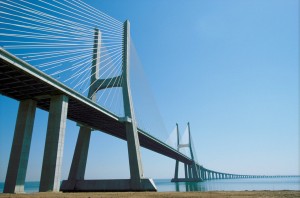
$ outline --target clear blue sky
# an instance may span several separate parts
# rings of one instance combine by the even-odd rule
[[[182,132],[185,128],[186,122],[190,122],[194,142],[199,162],[210,169],[225,172],[245,174],[299,174],[299,50],[299,1],[295,0],[175,0],[147,0],[139,1],[129,0],[99,1],[85,0],[91,5],[121,21],[129,19],[131,23],[131,33],[137,50],[167,130],[171,132],[177,121]],[[95,131],[92,135],[86,174],[86,178],[129,178],[126,142]],[[0,181],[4,180],[6,172],[17,112],[18,102],[0,95]],[[47,112],[37,110],[27,175],[27,180],[40,180],[41,167],[47,122]],[[175,161],[142,148],[142,157],[145,176],[153,178],[169,178],[173,177]],[[75,123],[68,121],[63,163],[62,180],[67,177],[78,132],[78,128]]]

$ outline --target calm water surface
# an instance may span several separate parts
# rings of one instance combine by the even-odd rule
[[[248,191],[257,190],[300,190],[300,177],[294,177],[292,178],[268,178],[238,179],[234,179],[212,180],[203,182],[195,183],[186,182],[174,183],[170,182],[170,179],[156,179],[154,180],[159,192],[170,191],[178,191],[182,192],[189,191],[241,191],[250,190]],[[39,186],[39,182],[25,182],[25,192],[38,192]],[[4,183],[0,183],[0,192],[3,192]]]
[[[157,184],[158,191],[178,191],[182,192],[189,191],[241,191],[250,190],[248,191],[257,190],[300,190],[300,177],[296,177],[292,178],[263,178],[241,179],[234,179],[212,180],[195,183],[187,182],[173,183],[168,180],[155,180],[156,186]]]

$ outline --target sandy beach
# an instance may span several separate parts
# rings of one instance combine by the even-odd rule
[[[48,193],[14,194],[0,194],[0,198],[25,198],[29,197],[40,198],[95,198],[106,198],[117,197],[126,198],[155,197],[171,198],[192,197],[210,198],[221,197],[233,198],[246,197],[264,197],[289,198],[300,197],[300,191],[212,191],[210,192],[100,192],[78,193]]]

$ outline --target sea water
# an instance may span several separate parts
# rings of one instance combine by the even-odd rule
[[[171,192],[178,191],[182,192],[191,191],[241,191],[266,190],[300,190],[300,177],[289,177],[285,178],[260,178],[238,179],[230,179],[210,180],[202,182],[195,183],[191,182],[182,182],[174,183],[169,179],[153,179],[156,185],[159,192],[164,192],[168,191]],[[25,192],[29,193],[34,192],[38,192],[39,186],[39,182],[25,182]],[[4,183],[0,183],[0,192],[3,192]]]
[[[237,179],[230,179],[210,180],[206,180],[208,181],[193,183],[195,182],[182,182],[174,183],[169,180],[154,180],[159,192],[168,191],[178,191],[182,192],[191,191],[241,191],[266,190],[300,190],[300,177],[288,177],[286,178],[259,178]]]

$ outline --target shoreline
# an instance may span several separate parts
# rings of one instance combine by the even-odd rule
[[[86,192],[68,193],[56,192],[58,193],[50,192],[41,192],[18,194],[8,194],[0,193],[0,198],[25,198],[29,197],[40,198],[77,198],[81,197],[86,198],[103,198],[120,197],[124,198],[153,197],[158,197],[169,198],[173,197],[177,198],[184,197],[201,197],[205,198],[226,197],[231,197],[235,198],[242,197],[274,197],[279,198],[283,197],[287,198],[298,197],[300,198],[300,191],[290,190],[276,190],[274,191],[265,190],[261,191],[217,191],[195,192]]]

